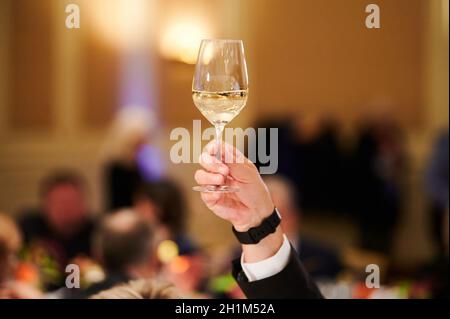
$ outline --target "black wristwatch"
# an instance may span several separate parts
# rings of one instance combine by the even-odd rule
[[[281,217],[276,207],[275,206],[273,213],[262,221],[262,223],[258,226],[250,228],[247,232],[238,232],[233,226],[233,232],[236,237],[241,244],[247,244],[245,245],[255,244],[259,243],[261,240],[270,234],[275,232],[277,228],[281,221]]]

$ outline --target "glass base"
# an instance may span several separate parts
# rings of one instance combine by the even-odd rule
[[[231,187],[226,185],[205,185],[203,186],[195,186],[192,188],[194,191],[210,193],[234,193],[239,191],[239,188],[235,187]]]

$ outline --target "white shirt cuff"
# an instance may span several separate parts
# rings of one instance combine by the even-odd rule
[[[284,239],[282,245],[278,251],[275,255],[264,260],[254,263],[244,263],[244,254],[241,255],[241,265],[244,272],[249,281],[250,282],[264,279],[275,275],[282,271],[286,266],[289,260],[290,254],[291,249],[289,241],[285,235],[283,235]]]

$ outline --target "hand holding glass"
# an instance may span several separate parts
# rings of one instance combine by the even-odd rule
[[[213,39],[209,40],[203,40],[201,44],[193,80],[192,91],[194,104],[207,119],[215,126],[217,147],[218,151],[216,155],[219,160],[221,158],[220,151],[220,142],[225,125],[229,123],[234,117],[238,115],[245,105],[247,101],[248,89],[248,77],[243,44],[241,40],[220,40]],[[225,185],[208,185],[206,186],[197,186],[192,189],[203,192],[235,192],[239,190]]]

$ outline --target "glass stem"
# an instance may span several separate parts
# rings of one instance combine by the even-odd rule
[[[222,161],[221,150],[221,143],[222,135],[225,125],[223,124],[215,124],[215,139],[217,151],[216,154],[216,158],[221,161]]]

